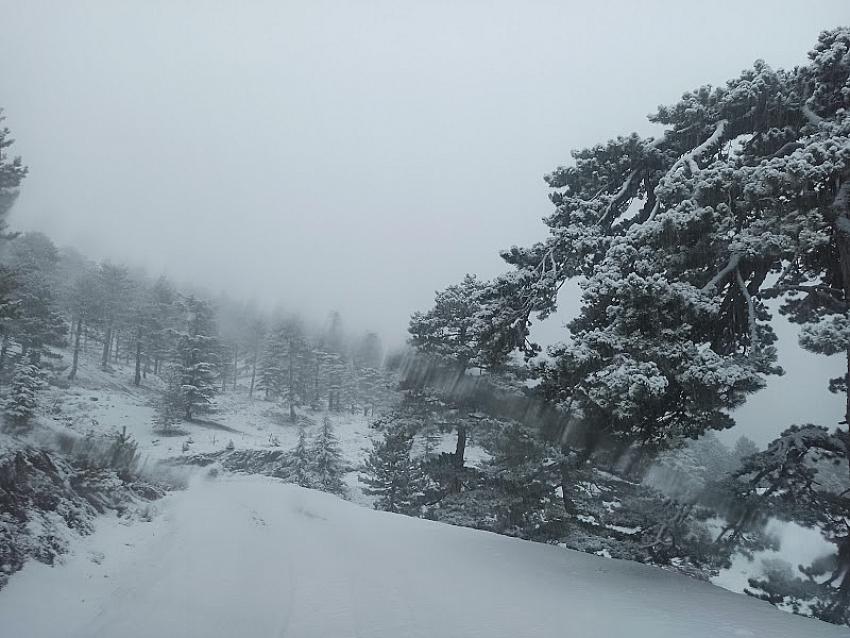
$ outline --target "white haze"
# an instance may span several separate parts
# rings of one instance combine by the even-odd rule
[[[31,169],[11,221],[16,228],[42,230],[60,245],[72,245],[93,258],[111,258],[241,298],[252,297],[322,319],[331,308],[339,310],[352,330],[377,329],[389,344],[401,343],[409,313],[428,306],[435,291],[473,271],[488,278],[502,270],[498,249],[544,238],[541,220],[551,209],[542,175],[570,159],[569,151],[630,131],[653,134],[645,115],[701,83],[722,83],[761,56],[776,67],[801,64],[820,30],[848,21],[846,0],[813,2],[609,3],[569,2],[177,2],[0,2],[0,101],[17,141],[15,148]],[[789,345],[782,364],[803,370],[772,387],[742,412],[743,430],[762,443],[798,416],[830,425],[840,418],[840,405],[825,398],[826,360],[803,357]],[[561,320],[552,320],[540,331],[547,341],[559,338]],[[566,315],[576,308],[575,295],[563,300]]]

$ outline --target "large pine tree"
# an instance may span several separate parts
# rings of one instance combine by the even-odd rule
[[[528,341],[532,317],[544,318],[556,309],[558,292],[566,280],[577,279],[583,291],[580,313],[569,325],[568,340],[550,350],[550,360],[539,366],[542,392],[564,410],[562,437],[565,442],[582,432],[578,446],[590,451],[609,442],[628,442],[645,450],[659,449],[710,430],[732,427],[731,410],[764,385],[766,375],[778,372],[769,299],[781,299],[780,312],[801,325],[801,345],[815,352],[846,357],[850,369],[850,47],[850,28],[822,32],[806,66],[776,71],[761,60],[721,87],[704,86],[685,94],[676,104],[661,108],[649,119],[665,128],[663,135],[648,138],[631,134],[573,153],[574,163],[546,176],[555,210],[546,220],[550,233],[544,242],[502,253],[515,270],[494,280],[482,294],[475,328],[484,359],[501,360],[517,349],[535,353]],[[840,527],[827,532],[837,547],[835,567],[828,580],[841,595],[828,608],[847,607],[850,600],[850,533]],[[850,437],[845,430],[834,435],[807,438],[809,446],[830,452],[836,439],[844,459],[850,458]],[[809,499],[823,520],[847,509],[847,493],[833,500]],[[831,389],[846,394],[845,424],[850,423],[850,384],[845,374],[831,383]],[[777,449],[796,449],[800,436],[791,431],[776,443]],[[837,618],[828,610],[818,614],[827,620]],[[803,488],[793,484],[790,495]]]

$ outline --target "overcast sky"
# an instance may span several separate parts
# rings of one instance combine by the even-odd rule
[[[10,221],[15,228],[40,230],[96,259],[111,258],[240,297],[254,297],[320,318],[337,308],[352,329],[374,328],[389,342],[401,342],[410,312],[428,307],[435,291],[474,271],[488,278],[502,270],[498,249],[543,239],[546,230],[539,219],[551,211],[542,175],[570,159],[569,151],[629,131],[652,132],[645,115],[703,83],[720,84],[760,57],[775,67],[802,64],[819,31],[849,20],[847,0],[804,2],[510,2],[341,2],[45,2],[0,0],[0,102],[30,172]],[[802,419],[834,423],[840,413],[822,391],[830,371],[823,358],[799,358],[805,374],[777,386],[743,416],[758,439],[788,423],[794,402]],[[560,318],[546,326],[547,338],[559,332]],[[789,404],[765,418],[779,397]],[[788,351],[786,368],[800,355]],[[576,304],[567,294],[565,313]]]

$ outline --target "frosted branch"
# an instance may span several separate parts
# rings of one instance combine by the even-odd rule
[[[732,254],[729,261],[726,266],[717,273],[701,290],[704,292],[709,292],[719,284],[729,273],[737,268],[740,262],[742,255],[736,252]]]
[[[741,274],[740,269],[736,268],[736,278],[738,285],[747,304],[748,318],[748,323],[750,335],[750,341],[751,351],[755,350],[756,346],[756,320],[754,303],[751,295]]]

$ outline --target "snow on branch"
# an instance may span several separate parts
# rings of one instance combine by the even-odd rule
[[[719,271],[708,283],[703,286],[702,292],[708,292],[715,288],[730,272],[737,269],[742,256],[742,254],[737,252],[732,254],[726,266]]]
[[[748,319],[748,323],[750,335],[750,340],[751,352],[756,349],[756,320],[754,303],[752,297],[742,276],[739,268],[736,267],[735,272],[738,285],[747,304]]]
[[[696,160],[700,158],[710,149],[716,146],[722,139],[729,121],[723,118],[717,124],[713,133],[703,142],[699,145],[683,155],[675,162],[659,182],[659,184],[666,180],[676,172],[682,166],[687,165],[692,175],[694,175],[698,172],[699,168]],[[649,215],[649,219],[653,219],[660,206],[660,199],[657,198],[652,210]]]
[[[599,223],[607,223],[618,205],[620,204],[627,195],[634,179],[638,173],[638,169],[632,171],[619,190],[614,195]]]

